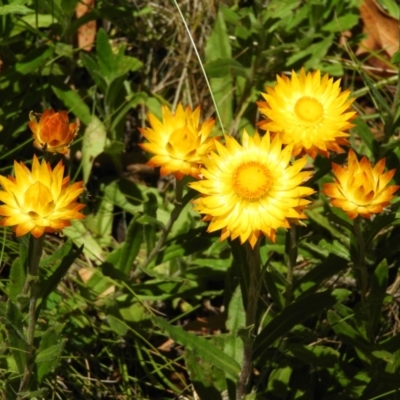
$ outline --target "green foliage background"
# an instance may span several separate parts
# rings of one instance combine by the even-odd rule
[[[158,177],[157,172],[143,166],[147,157],[136,145],[141,140],[138,128],[146,125],[146,111],[160,115],[160,105],[201,104],[203,119],[216,115],[213,102],[191,42],[174,3],[167,0],[158,1],[98,0],[94,8],[82,18],[75,19],[76,0],[0,1],[0,173],[11,174],[13,160],[30,162],[33,142],[27,124],[29,111],[42,112],[45,108],[68,109],[71,119],[79,119],[81,126],[67,165],[72,180],[85,180],[86,219],[65,230],[66,238],[48,237],[41,265],[45,271],[39,326],[37,377],[43,391],[36,395],[51,399],[162,399],[185,398],[218,399],[233,398],[235,377],[240,370],[244,321],[243,300],[239,288],[246,278],[239,269],[245,255],[239,243],[220,242],[217,234],[206,234],[206,226],[188,202],[196,195],[185,187],[183,204],[174,204],[173,180]],[[398,311],[400,233],[397,219],[398,198],[390,209],[363,224],[370,288],[366,306],[363,310],[351,265],[357,261],[357,242],[346,214],[330,207],[323,195],[315,194],[306,227],[301,228],[291,303],[285,304],[286,272],[285,231],[279,232],[276,245],[263,241],[261,251],[265,271],[258,315],[261,323],[254,349],[255,364],[249,399],[399,399],[400,341]],[[390,168],[399,166],[398,126],[399,114],[393,91],[398,78],[374,76],[353,53],[361,39],[358,0],[222,1],[200,0],[178,2],[204,65],[223,125],[214,130],[240,136],[243,128],[254,133],[258,119],[256,104],[265,85],[274,83],[276,74],[301,69],[320,69],[342,79],[342,88],[352,88],[359,117],[351,134],[352,146],[375,162],[384,155]],[[12,399],[20,375],[24,348],[20,293],[24,282],[25,238],[16,241],[10,230],[2,230],[0,281],[0,387],[5,398]],[[94,19],[99,26],[93,51],[86,52],[76,47],[77,28]],[[317,189],[330,179],[330,161],[317,157],[312,185]],[[173,213],[179,213],[165,244],[152,259],[148,259]],[[352,30],[352,36],[344,45],[340,38],[344,30]],[[397,10],[394,1],[382,2],[391,11]],[[332,161],[340,163],[346,158],[341,154]],[[193,325],[196,334],[181,327]]]

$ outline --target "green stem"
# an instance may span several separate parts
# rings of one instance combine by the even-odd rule
[[[358,282],[361,298],[362,310],[365,314],[366,328],[367,334],[370,340],[373,341],[373,331],[371,323],[371,311],[369,306],[367,303],[368,279],[368,273],[366,265],[366,251],[364,238],[362,233],[361,222],[361,217],[357,217],[354,221],[354,232],[357,240],[359,253],[358,256],[358,265],[355,265],[356,269],[356,274],[359,277]],[[357,274],[358,269],[359,274]]]
[[[17,399],[21,399],[24,397],[22,393],[29,389],[30,382],[35,360],[35,352],[34,341],[36,322],[36,305],[39,294],[39,265],[43,250],[45,235],[45,234],[38,238],[31,236],[29,241],[28,264],[27,282],[25,286],[29,285],[30,289],[30,296],[28,318],[28,326],[27,335],[28,351],[26,357],[25,370],[20,385]]]
[[[158,253],[164,245],[173,226],[175,222],[178,218],[181,212],[188,202],[183,201],[183,193],[184,185],[183,180],[176,180],[176,184],[175,189],[176,194],[175,201],[176,205],[172,211],[169,219],[158,241],[153,249],[139,267],[140,270],[144,270],[150,263]]]
[[[287,233],[286,237],[286,241],[287,269],[285,297],[286,306],[290,304],[292,294],[294,269],[296,264],[298,243],[297,242],[297,226],[292,226]]]
[[[359,283],[360,288],[362,305],[365,306],[366,302],[368,283],[368,275],[366,267],[365,258],[365,242],[362,234],[361,223],[361,217],[357,217],[354,221],[354,232],[357,240],[359,252],[358,263],[357,267],[358,267],[360,274],[359,273],[360,278]]]
[[[249,287],[247,297],[246,320],[246,325],[247,331],[243,336],[244,347],[243,352],[243,362],[236,393],[236,400],[242,400],[246,393],[246,386],[250,376],[252,367],[253,337],[252,333],[255,329],[256,323],[257,305],[261,288],[261,271],[260,246],[260,240],[258,240],[253,250],[247,241],[245,245],[246,253],[246,257],[249,276]]]

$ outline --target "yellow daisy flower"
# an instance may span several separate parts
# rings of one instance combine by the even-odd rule
[[[348,166],[341,167],[339,164],[332,163],[333,172],[336,178],[334,183],[328,183],[324,184],[323,192],[331,198],[331,204],[336,207],[343,209],[352,220],[359,215],[368,218],[374,214],[382,212],[384,207],[388,206],[391,199],[400,186],[395,185],[387,186],[395,173],[395,168],[385,173],[384,172],[386,159],[381,159],[373,168],[369,160],[364,156],[359,163],[354,151],[350,149],[348,157]]]
[[[76,202],[77,197],[84,190],[82,186],[83,182],[77,182],[69,186],[69,177],[63,178],[64,167],[61,161],[52,171],[50,164],[44,161],[40,163],[34,155],[31,172],[22,162],[14,162],[15,177],[10,176],[6,177],[0,175],[0,184],[4,191],[0,191],[0,201],[6,204],[0,206],[0,216],[4,217],[0,221],[0,226],[14,226],[14,230],[17,236],[21,236],[29,232],[36,238],[42,236],[44,232],[53,232],[71,225],[70,219],[80,219],[85,216],[79,212],[85,205]]]
[[[34,141],[34,146],[42,150],[54,153],[67,154],[69,146],[77,134],[78,124],[76,123],[69,123],[68,113],[65,111],[56,112],[52,109],[48,109],[40,116],[39,123],[31,112],[31,120],[28,124],[33,133]]]
[[[248,240],[253,249],[261,233],[275,242],[276,230],[281,227],[290,228],[289,220],[306,218],[302,211],[310,201],[303,198],[314,193],[313,189],[299,185],[310,177],[311,172],[300,172],[306,163],[306,158],[297,159],[291,166],[292,144],[282,150],[282,144],[278,135],[271,141],[268,133],[262,138],[256,133],[252,138],[244,131],[241,146],[234,138],[225,136],[226,145],[216,142],[217,153],[213,152],[209,158],[203,160],[205,167],[200,170],[205,179],[190,183],[191,187],[204,195],[193,201],[196,210],[206,215],[204,219],[211,221],[207,231],[211,232],[222,229],[221,240],[231,237],[232,240],[239,237],[242,244]]]
[[[148,116],[151,128],[140,129],[141,133],[150,142],[140,144],[141,148],[156,155],[149,160],[147,165],[161,168],[160,172],[162,176],[173,174],[177,179],[181,179],[184,175],[190,175],[196,178],[199,178],[202,156],[215,149],[215,144],[216,138],[210,138],[208,137],[215,123],[214,119],[209,119],[200,125],[200,109],[198,106],[193,112],[189,106],[185,110],[181,104],[179,104],[174,114],[166,106],[162,106],[162,121],[160,121],[154,116],[150,112]]]
[[[266,87],[267,94],[261,93],[266,102],[259,102],[258,106],[261,113],[267,117],[258,124],[263,129],[279,135],[283,144],[293,144],[293,156],[306,153],[313,158],[319,153],[327,157],[330,150],[337,152],[344,152],[340,145],[348,145],[347,138],[349,134],[345,132],[354,125],[348,122],[355,117],[356,112],[349,110],[353,99],[348,99],[350,90],[340,91],[340,80],[335,81],[326,74],[322,78],[319,70],[306,74],[302,68],[299,77],[293,70],[291,79],[284,75],[277,77],[277,84],[273,87]]]

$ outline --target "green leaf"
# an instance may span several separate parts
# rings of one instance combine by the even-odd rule
[[[328,32],[334,33],[335,32],[341,32],[347,30],[349,30],[357,24],[359,19],[359,15],[351,14],[349,13],[347,14],[339,17],[328,23],[322,27],[322,30]]]
[[[209,62],[204,65],[205,70],[209,78],[222,78],[228,75],[237,76],[242,76],[248,79],[248,72],[246,68],[239,62],[233,59],[227,58],[229,59],[218,59],[214,61]]]
[[[96,52],[98,59],[98,63],[102,74],[106,79],[109,83],[111,81],[114,74],[115,66],[115,56],[110,45],[108,36],[104,29],[101,27],[97,33],[96,40]]]
[[[400,65],[400,51],[398,51],[400,50],[396,51],[392,57],[391,62],[392,63],[398,65]]]
[[[285,300],[283,294],[282,294],[284,286],[282,283],[282,276],[273,266],[269,266],[267,270],[264,275],[264,279],[269,293],[280,311],[283,309],[285,304]]]
[[[234,359],[241,365],[243,358],[243,340],[238,337],[237,333],[239,329],[245,326],[245,322],[246,318],[245,313],[240,286],[238,286],[234,292],[230,301],[228,311],[228,315],[226,323],[226,327],[230,332],[225,339],[224,352],[228,355]]]
[[[93,121],[93,117],[89,108],[84,102],[76,90],[71,90],[68,86],[60,85],[61,87],[52,86],[52,89],[55,94],[65,105],[68,108],[78,117],[80,118],[85,125],[89,125]]]
[[[388,267],[387,260],[385,259],[376,267],[371,279],[371,286],[370,291],[367,298],[367,305],[370,311],[368,324],[370,324],[372,333],[375,333],[379,325],[382,315],[382,305],[385,297],[388,284]]]
[[[388,12],[390,15],[398,20],[399,20],[400,16],[400,6],[397,0],[380,0],[379,3],[383,5],[388,11]]]
[[[383,350],[377,350],[372,352],[372,355],[375,357],[391,364],[394,363],[394,359],[393,354]]]
[[[310,44],[309,46],[305,46],[287,59],[286,64],[287,66],[291,66],[299,61],[303,59],[309,59],[305,62],[304,67],[309,68],[315,68],[315,64],[319,62],[326,54],[329,48],[333,44],[334,35],[325,35],[324,39],[319,41],[315,40],[314,43]]]
[[[320,213],[310,209],[309,208],[306,212],[307,216],[318,224],[320,225],[330,232],[334,237],[338,239],[343,243],[349,244],[349,237],[344,234],[337,229],[330,223],[329,219],[322,215]]]
[[[111,246],[113,243],[112,234],[112,230],[114,218],[114,204],[107,198],[103,197],[99,202],[94,212],[86,216],[84,221],[85,225],[93,234],[93,235],[101,246]]]
[[[69,251],[67,255],[63,258],[60,264],[57,268],[44,282],[40,284],[40,295],[42,302],[37,306],[36,313],[38,318],[40,310],[47,298],[53,290],[57,287],[61,280],[65,275],[70,267],[73,263],[82,253],[84,245],[82,244],[78,250],[76,251],[73,250],[72,245],[66,246]]]
[[[304,276],[297,280],[294,284],[294,291],[298,291],[304,295],[317,290],[323,283],[323,282],[332,277],[341,273],[345,269],[349,268],[349,264],[346,260],[331,254],[328,258],[312,268]]]
[[[147,193],[148,200],[143,204],[144,214],[146,214],[139,218],[139,222],[145,226],[143,226],[145,241],[146,242],[147,256],[148,256],[155,246],[156,240],[156,226],[161,226],[162,229],[166,229],[165,228],[164,224],[157,220],[158,198],[152,193]]]
[[[146,101],[148,95],[144,92],[137,92],[127,97],[126,96],[124,104],[119,107],[114,113],[111,121],[110,130],[113,131],[121,121],[125,117],[129,110],[137,105]]]
[[[114,315],[108,314],[107,317],[108,322],[111,328],[117,335],[121,336],[125,336],[129,330],[129,326],[123,321],[119,318],[115,317]]]
[[[326,309],[331,308],[332,306],[350,295],[350,291],[343,289],[338,289],[331,291],[326,291],[305,296],[297,300],[288,306],[279,314],[272,319],[262,330],[255,340],[254,352],[258,357],[262,354],[277,340],[287,335],[294,326],[301,323],[312,315],[321,313]]]
[[[322,239],[319,243],[319,247],[323,249],[328,251],[328,254],[333,254],[345,260],[350,262],[350,253],[349,249],[342,244],[337,240],[329,241]]]
[[[48,60],[53,57],[54,51],[54,47],[46,47],[42,48],[36,49],[28,54],[23,60],[15,64],[15,70],[21,74],[26,75],[34,72],[40,67]]]
[[[155,324],[165,331],[167,335],[173,339],[178,343],[185,346],[191,350],[196,351],[196,356],[209,362],[229,375],[235,380],[237,380],[240,372],[240,366],[234,359],[226,354],[217,347],[212,345],[205,339],[184,331],[180,326],[173,326],[163,319],[164,318],[156,317],[153,320]]]
[[[19,371],[21,374],[24,372],[26,363],[26,355],[28,351],[29,347],[24,336],[23,331],[23,320],[25,316],[21,313],[13,301],[8,300],[7,304],[5,324],[7,330],[8,340],[11,350],[14,359]]]
[[[81,289],[83,295],[87,298],[91,300],[95,300],[105,292],[111,288],[115,283],[106,276],[102,274],[100,270],[98,268],[91,270],[87,270],[89,279],[85,278],[85,286]]]
[[[313,367],[326,368],[333,368],[339,363],[340,359],[340,353],[332,348],[318,345],[312,345],[290,344],[288,349],[291,354],[298,360],[300,360],[308,365],[312,365]]]
[[[102,153],[106,145],[107,135],[106,129],[103,123],[95,116],[91,116],[91,120],[87,126],[83,136],[82,151],[82,163],[83,175],[84,183],[87,183],[91,172],[93,163],[96,157]]]
[[[27,260],[29,243],[29,239],[28,235],[19,238],[19,257],[14,260],[11,267],[10,276],[10,280],[8,292],[8,296],[13,302],[17,302],[17,297],[21,295],[23,287],[24,287],[27,275]]]
[[[35,362],[37,366],[37,373],[38,383],[42,382],[43,378],[50,372],[54,371],[57,365],[64,346],[64,342],[59,340],[58,334],[57,330],[52,327],[42,334],[42,335],[39,347],[37,351]]]
[[[356,374],[352,378],[349,384],[346,385],[342,398],[347,400],[348,399],[360,399],[364,398],[362,395],[367,385],[371,379],[369,371],[362,370]],[[367,397],[367,399],[371,399],[370,397]]]
[[[178,257],[187,256],[196,252],[200,252],[210,247],[212,243],[212,238],[205,236],[199,236],[195,238],[189,238],[189,235],[185,235],[186,237],[181,238],[177,242],[176,238],[171,241],[167,241],[165,249],[160,251],[154,259],[150,263],[147,269],[152,268],[165,262],[169,261]]]
[[[64,229],[63,233],[74,242],[76,246],[80,247],[84,245],[83,253],[91,259],[97,263],[101,262],[105,259],[104,255],[103,250],[96,240],[88,230],[85,226],[83,222],[79,220],[71,220],[71,226]]]
[[[205,51],[207,63],[220,59],[231,59],[232,57],[231,46],[227,29],[222,12],[219,10],[213,30],[207,41]],[[231,126],[233,115],[233,82],[231,74],[221,78],[214,78],[210,79],[211,88],[221,116],[224,127],[220,127],[224,130]]]
[[[8,5],[4,5],[0,6],[0,15],[17,14],[22,14],[22,15],[34,13],[34,10],[31,9],[23,5],[19,4],[6,4]]]
[[[211,364],[203,361],[199,363],[199,358],[196,354],[192,354],[191,350],[185,350],[185,364],[186,368],[197,394],[200,399],[218,400],[222,400],[222,396],[216,387],[216,382],[215,384],[214,377],[215,373]]]
[[[373,221],[365,235],[365,245],[367,248],[372,244],[374,239],[379,232],[388,227],[394,222],[394,220],[398,218],[397,214],[391,213],[387,215],[378,215]]]
[[[375,139],[370,129],[365,121],[360,118],[356,118],[356,119],[352,121],[356,126],[354,130],[359,136],[362,140],[362,143],[366,144],[369,150],[370,150],[372,154],[374,150],[374,146],[373,144],[375,140]]]
[[[103,93],[105,93],[107,89],[107,83],[102,75],[99,70],[99,66],[95,60],[93,58],[86,54],[82,52],[80,55],[83,64],[90,74],[95,83]]]
[[[115,132],[110,132],[112,133],[112,137],[110,141],[109,140],[104,150],[104,154],[109,156],[110,157],[115,168],[118,176],[123,175],[122,154],[123,153],[125,148],[125,144],[117,138],[116,140],[115,136]]]
[[[221,393],[226,390],[226,380],[224,372],[221,369],[217,368],[211,363],[203,359],[199,363],[199,358],[196,351],[186,348],[185,351],[185,365],[189,373],[190,379],[193,384],[200,399],[222,400]],[[220,348],[223,339],[222,335],[218,336],[213,336],[210,340],[210,344],[214,345]]]
[[[328,321],[335,333],[341,337],[344,342],[353,346],[362,352],[362,353],[367,361],[370,357],[370,345],[367,340],[360,332],[355,329],[343,318],[333,311],[329,309],[328,314]]]
[[[121,76],[125,75],[129,72],[134,72],[140,69],[143,65],[143,63],[138,59],[134,57],[130,56],[122,55],[117,61],[117,76]]]
[[[104,97],[105,104],[109,110],[113,110],[115,106],[116,99],[120,96],[124,88],[124,84],[126,79],[126,76],[121,76],[113,79],[109,84],[105,93],[105,99]],[[112,116],[110,112],[107,116],[107,118],[112,118]]]
[[[288,391],[290,387],[289,383],[293,370],[293,368],[289,366],[285,366],[285,367],[273,369],[269,377],[268,376],[267,392],[269,396],[273,395],[275,397],[282,399],[287,398]]]
[[[104,189],[104,196],[108,199],[115,205],[119,207],[123,210],[133,215],[134,215],[143,210],[143,204],[145,201],[145,194],[143,189],[147,188],[142,187],[136,183],[128,180],[122,179],[118,181],[113,181],[108,184]]]
[[[52,15],[48,14],[37,14],[34,12],[20,18],[24,23],[32,27],[33,28],[47,28],[54,23],[54,18]]]
[[[49,255],[42,257],[40,261],[40,267],[46,270],[48,276],[50,276],[61,263],[63,258],[70,253],[72,248],[73,244],[71,240],[67,240],[56,250]]]
[[[137,221],[138,215],[134,218],[133,218],[129,225],[125,241],[123,245],[120,257],[119,265],[119,269],[124,275],[128,276],[130,270],[133,264],[140,249],[143,238],[143,226]]]
[[[371,98],[379,112],[381,118],[384,123],[384,116],[387,115],[391,115],[391,110],[389,105],[385,99],[383,97],[375,86],[375,83],[366,73],[365,74],[361,68],[359,71],[363,81],[365,83],[369,90],[371,94]]]

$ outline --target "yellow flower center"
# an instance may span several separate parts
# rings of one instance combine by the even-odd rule
[[[304,122],[308,123],[317,124],[322,120],[324,111],[322,104],[318,100],[314,98],[305,96],[299,99],[296,103],[294,109],[295,113],[298,118]]]
[[[198,139],[197,135],[186,126],[176,130],[172,132],[167,143],[166,147],[171,156],[178,159],[183,159],[192,157],[196,154],[196,150],[198,146]]]
[[[267,194],[271,186],[271,176],[269,171],[262,163],[255,161],[251,161],[239,165],[233,174],[233,189],[238,196],[244,199],[252,201],[259,199]]]
[[[52,194],[50,190],[44,185],[38,181],[37,181],[29,187],[26,191],[24,197],[24,211],[33,219],[41,218],[45,217],[49,214],[54,210],[54,203]]]

